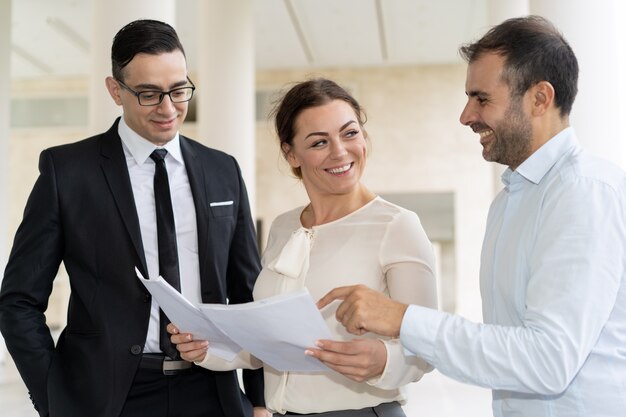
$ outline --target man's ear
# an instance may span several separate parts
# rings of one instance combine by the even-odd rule
[[[532,112],[533,116],[538,116],[542,115],[552,106],[554,106],[555,93],[553,85],[547,81],[541,81],[531,88],[532,95],[531,99],[532,103]]]
[[[119,84],[113,77],[109,76],[110,77],[106,77],[105,82],[106,87],[109,93],[117,105],[122,105],[122,101],[120,96],[120,92],[121,88]]]

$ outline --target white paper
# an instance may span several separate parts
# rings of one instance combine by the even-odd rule
[[[328,367],[318,360],[304,354],[304,350],[315,347],[315,341],[319,339],[331,339],[332,335],[308,291],[304,288],[295,292],[276,296],[250,303],[229,305],[213,304],[202,304],[198,307],[206,317],[213,322],[243,348],[268,365],[280,371],[310,372],[329,371]]]
[[[292,293],[279,295],[254,302],[239,304],[201,304],[197,306],[187,300],[161,277],[148,280],[143,278],[140,272],[136,269],[137,276],[154,298],[171,321],[184,333],[191,333],[196,340],[208,340],[210,352],[230,362],[242,348],[246,350],[268,365],[280,371],[307,372],[329,371],[329,368],[318,360],[304,354],[304,350],[315,347],[315,341],[322,339],[331,339],[332,335],[309,293],[305,288]]]
[[[239,345],[233,341],[201,313],[199,309],[185,298],[165,280],[161,277],[154,279],[145,279],[136,268],[137,276],[154,298],[170,320],[184,333],[192,333],[194,340],[208,340],[210,343],[210,353],[228,361],[232,361],[241,349]]]

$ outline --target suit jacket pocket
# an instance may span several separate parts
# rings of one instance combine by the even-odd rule
[[[211,203],[210,204],[211,217],[217,218],[222,217],[232,217],[234,214],[234,205],[232,201],[225,202],[221,202]]]

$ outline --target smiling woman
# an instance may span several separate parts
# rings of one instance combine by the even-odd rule
[[[314,298],[318,299],[336,286],[361,284],[384,292],[394,300],[436,307],[435,263],[433,250],[416,214],[384,200],[369,190],[361,181],[367,158],[365,116],[358,102],[343,88],[328,79],[314,79],[297,84],[286,93],[275,109],[274,115],[282,152],[293,172],[302,182],[311,202],[282,214],[273,222],[262,263],[263,268],[256,282],[253,295],[256,300],[294,291],[306,287]],[[264,365],[266,404],[272,411],[286,415],[320,413],[331,416],[374,416],[383,414],[393,417],[405,416],[401,406],[407,399],[405,385],[420,379],[431,367],[418,357],[406,358],[398,339],[364,336],[355,338],[347,333],[335,319],[332,307],[322,312],[334,340],[319,341],[317,349],[313,346],[306,353],[319,359],[335,372],[312,374],[297,372],[282,372]],[[205,351],[197,340],[188,342],[186,334],[173,336],[183,357],[210,369],[224,370],[224,362]],[[252,366],[249,354],[243,353],[228,366]]]

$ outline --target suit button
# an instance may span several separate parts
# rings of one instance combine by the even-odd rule
[[[142,353],[142,347],[139,345],[135,345],[131,346],[130,352],[134,355],[138,355]]]
[[[146,303],[147,303],[151,301],[151,298],[150,293],[146,293],[145,292],[143,300],[145,304]]]

